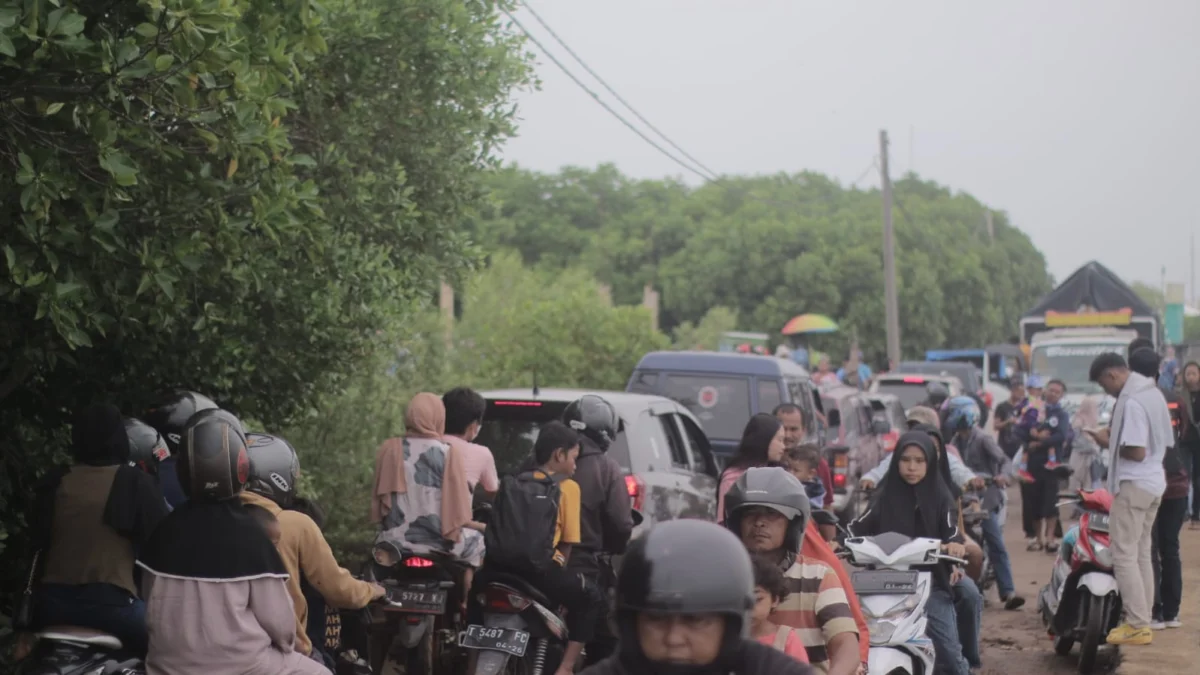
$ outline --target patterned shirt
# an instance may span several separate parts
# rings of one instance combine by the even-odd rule
[[[851,633],[857,636],[858,630],[844,589],[835,571],[825,563],[801,557],[784,573],[790,593],[770,617],[773,623],[794,627],[806,648],[810,663],[817,673],[827,673],[830,665],[827,644],[836,636],[843,633]]]

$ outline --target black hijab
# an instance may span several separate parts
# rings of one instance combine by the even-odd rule
[[[138,565],[153,575],[203,581],[245,581],[262,578],[288,579],[288,575],[278,551],[258,522],[236,497],[218,502],[190,500],[171,512],[150,538],[137,561]]]
[[[923,431],[909,431],[900,437],[893,452],[886,476],[882,482],[871,509],[878,513],[878,532],[896,532],[911,537],[920,536],[941,539],[940,519],[951,507],[953,500],[943,482],[939,479],[937,465],[937,451],[934,445],[934,439]],[[900,474],[901,457],[909,447],[918,447],[925,456],[927,467],[926,475],[915,485],[909,484]]]

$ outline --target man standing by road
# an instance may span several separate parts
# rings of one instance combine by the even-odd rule
[[[1009,398],[998,405],[995,411],[994,427],[998,433],[998,443],[1006,455],[1011,459],[1015,456],[1021,445],[1020,439],[1015,434],[1014,426],[1019,419],[1026,403],[1025,385],[1019,376],[1014,376],[1009,383],[1010,394]]]
[[[1153,526],[1166,484],[1163,461],[1167,448],[1174,442],[1170,415],[1165,399],[1153,380],[1130,370],[1124,358],[1114,352],[1097,356],[1090,367],[1089,378],[1117,400],[1109,429],[1089,432],[1102,444],[1107,444],[1111,454],[1108,487],[1114,497],[1110,513],[1110,532],[1114,571],[1127,619],[1107,635],[1107,643],[1120,645],[1146,645],[1152,642],[1150,603],[1154,596],[1154,579],[1151,556]]]
[[[775,408],[773,414],[783,427],[785,448],[790,450],[803,444],[808,434],[808,421],[802,409],[794,403],[783,403]],[[828,508],[833,502],[833,492],[832,475],[828,462],[822,457],[817,467],[817,474],[825,488],[824,508]]]
[[[1041,412],[1040,422],[1033,426],[1024,425],[1017,430],[1025,442],[1025,461],[1029,475],[1033,480],[1025,507],[1031,510],[1035,544],[1028,549],[1044,548],[1047,553],[1057,553],[1058,544],[1054,540],[1054,532],[1058,517],[1056,503],[1058,488],[1058,477],[1053,471],[1057,464],[1057,457],[1062,455],[1070,425],[1070,417],[1059,403],[1066,392],[1066,386],[1061,380],[1051,380],[1046,386],[1044,392],[1044,406]]]

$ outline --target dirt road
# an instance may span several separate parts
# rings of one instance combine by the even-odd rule
[[[1078,647],[1067,658],[1054,655],[1051,641],[1044,630],[1037,610],[1036,595],[1049,578],[1052,556],[1041,552],[1026,552],[1022,530],[1019,494],[1015,487],[1010,489],[1010,508],[1005,528],[1006,542],[1012,561],[1016,588],[1028,601],[1020,611],[1008,612],[999,607],[994,589],[989,592],[991,605],[985,609],[982,632],[984,675],[1075,673],[1078,663]],[[1196,663],[1200,660],[1200,531],[1189,530],[1186,525],[1181,536],[1181,555],[1184,571],[1184,600],[1180,618],[1185,628],[1156,632],[1154,644],[1147,647],[1126,647],[1119,653],[1112,647],[1102,648],[1099,673],[1116,668],[1117,675],[1163,675],[1197,671]]]

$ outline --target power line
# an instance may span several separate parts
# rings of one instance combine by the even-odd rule
[[[591,76],[620,103],[630,111],[643,124],[684,157],[688,159],[696,166],[708,173],[715,180],[719,174],[706,166],[673,141],[641,114],[582,59],[553,29],[533,8],[528,2],[522,0],[522,4],[529,13],[568,54]]]

